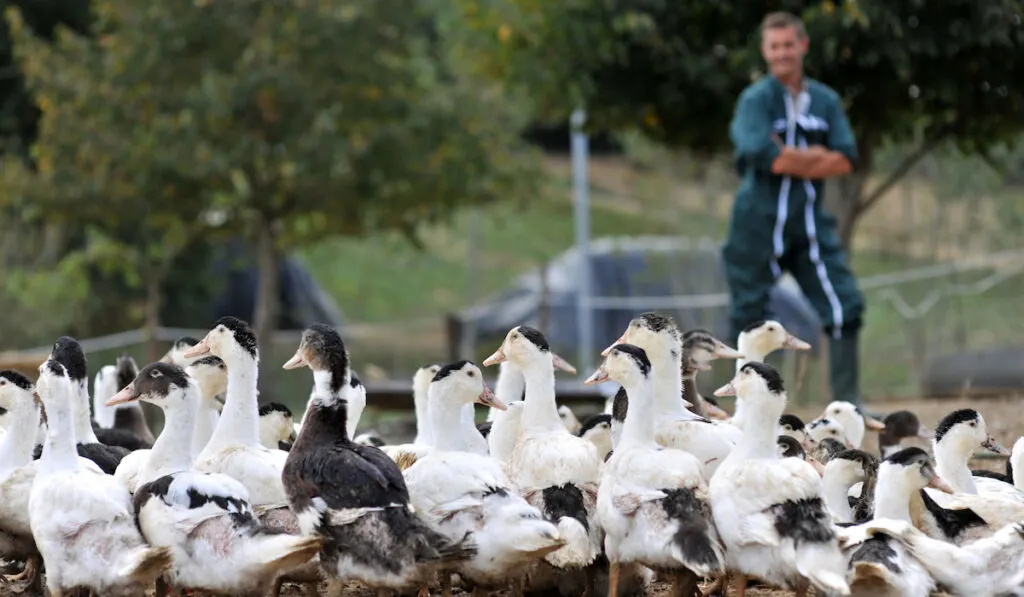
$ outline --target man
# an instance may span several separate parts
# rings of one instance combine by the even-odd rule
[[[803,76],[803,59],[810,44],[802,22],[792,14],[778,12],[767,15],[761,25],[761,51],[770,73],[741,92],[730,127],[736,166],[742,178],[733,209],[729,233],[723,252],[725,271],[731,294],[731,321],[734,339],[749,324],[765,318],[770,289],[784,270],[791,272],[814,307],[829,336],[830,375],[833,399],[860,403],[858,341],[864,302],[837,235],[835,218],[823,209],[824,179],[849,174],[858,158],[857,147],[838,94],[826,85]]]

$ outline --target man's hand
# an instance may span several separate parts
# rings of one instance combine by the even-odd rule
[[[844,155],[838,152],[832,151],[821,145],[816,145],[803,149],[799,149],[783,145],[780,154],[772,164],[772,170],[775,174],[796,176],[802,178],[817,179],[848,174],[853,169]],[[776,137],[777,142],[782,141]]]

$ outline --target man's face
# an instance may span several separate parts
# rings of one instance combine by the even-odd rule
[[[762,55],[768,66],[771,73],[777,78],[783,79],[788,78],[801,71],[803,58],[807,51],[809,40],[805,37],[801,38],[796,28],[789,25],[789,27],[770,28],[763,30],[761,49]]]

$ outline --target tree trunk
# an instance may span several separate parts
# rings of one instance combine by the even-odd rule
[[[159,349],[157,345],[157,330],[160,324],[160,311],[162,302],[161,289],[163,277],[163,268],[151,267],[151,272],[146,281],[146,294],[144,328],[145,339],[148,362],[155,362],[160,358]]]
[[[259,281],[254,312],[253,329],[263,354],[270,354],[272,334],[276,330],[280,305],[279,282],[279,252],[277,246],[277,236],[274,222],[269,222],[261,217],[257,226],[257,264],[259,275]],[[265,360],[261,354],[261,370]]]

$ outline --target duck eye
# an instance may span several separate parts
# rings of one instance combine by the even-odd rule
[[[468,371],[467,374],[470,378],[475,377],[475,372],[471,371]]]
[[[974,421],[972,421],[968,424],[972,427],[976,427],[977,425],[978,424]]]
[[[155,379],[161,377],[162,373],[158,370],[152,370],[150,373],[150,377]]]

